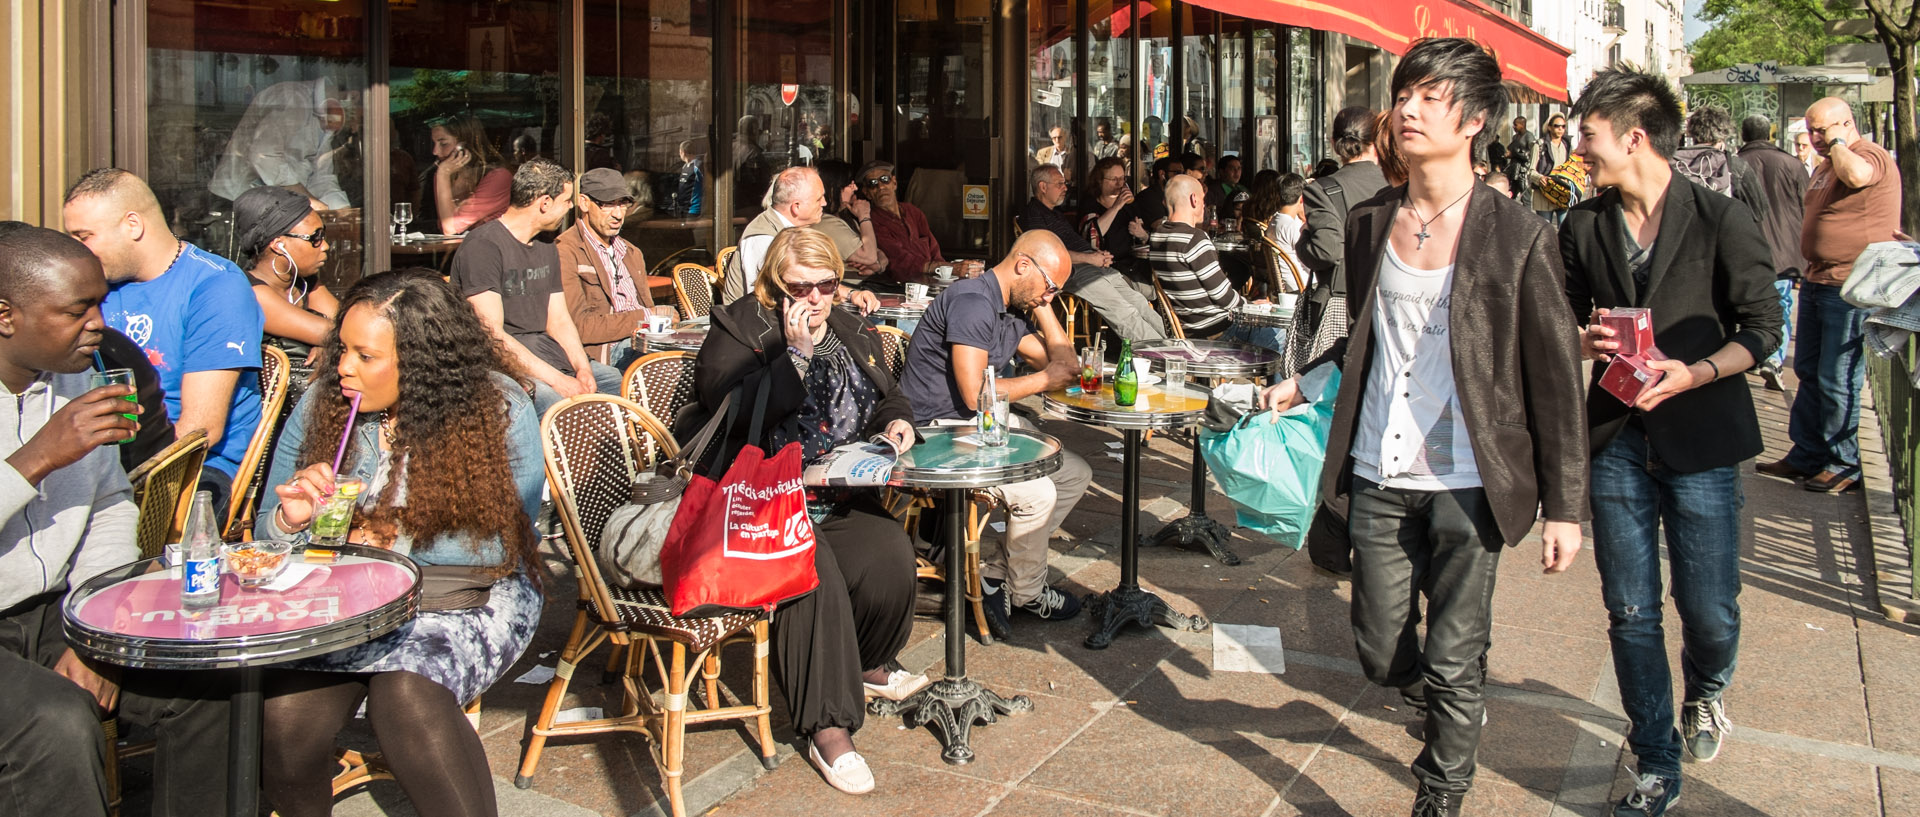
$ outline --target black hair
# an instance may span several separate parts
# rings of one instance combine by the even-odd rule
[[[0,299],[18,304],[51,290],[60,261],[72,261],[85,266],[98,264],[91,251],[79,241],[61,232],[18,221],[0,221]]]
[[[819,175],[828,201],[829,212],[837,210],[840,204],[839,199],[840,191],[855,179],[853,166],[846,161],[835,159],[825,159],[816,163],[815,168]]]
[[[1197,167],[1201,162],[1205,161],[1206,158],[1195,152],[1185,152],[1179,156],[1178,161],[1185,169],[1190,171]]]
[[[1599,72],[1589,81],[1573,107],[1572,113],[1575,118],[1594,116],[1607,120],[1617,138],[1637,128],[1648,133],[1650,147],[1662,158],[1670,158],[1680,148],[1681,130],[1681,106],[1675,90],[1664,77],[1630,68],[1610,68]]]
[[[1282,206],[1290,206],[1303,198],[1306,180],[1296,173],[1288,173],[1280,177],[1279,184],[1279,196]]]
[[[542,196],[560,197],[574,178],[572,174],[553,161],[540,157],[535,157],[522,164],[515,170],[511,187],[511,206],[518,208],[528,206]]]
[[[1448,84],[1452,98],[1451,107],[1459,113],[1459,127],[1463,128],[1475,118],[1483,118],[1483,127],[1472,141],[1471,150],[1482,151],[1486,142],[1492,138],[1493,124],[1504,117],[1507,103],[1507,92],[1501,81],[1500,66],[1492,52],[1474,41],[1462,38],[1425,38],[1415,42],[1403,57],[1393,73],[1391,81],[1391,97],[1397,100],[1402,92],[1420,86]]]
[[[1743,120],[1741,127],[1742,142],[1764,141],[1769,139],[1772,134],[1772,128],[1770,120],[1764,115],[1755,114],[1747,117]]]
[[[1171,157],[1163,157],[1154,161],[1151,167],[1151,171],[1155,174],[1166,173],[1169,167],[1178,160]]]
[[[1341,160],[1349,161],[1361,155],[1375,142],[1375,113],[1364,106],[1350,106],[1339,111],[1334,118],[1332,129],[1332,149]]]
[[[1240,157],[1236,154],[1226,154],[1219,157],[1215,164],[1216,173],[1222,166],[1230,162],[1236,165],[1242,164]]]
[[[1312,173],[1312,178],[1319,178],[1331,175],[1339,170],[1341,166],[1337,161],[1331,158],[1322,158],[1314,167]]]

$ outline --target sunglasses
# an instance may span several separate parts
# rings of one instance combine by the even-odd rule
[[[814,282],[798,282],[782,281],[782,286],[792,298],[803,299],[816,292],[822,295],[832,295],[836,293],[840,282],[836,279],[828,279]]]
[[[891,182],[894,177],[890,174],[883,174],[876,177],[863,180],[862,184],[867,187],[877,187]]]
[[[323,224],[321,227],[317,228],[311,234],[285,233],[282,236],[308,242],[312,247],[319,248],[325,241],[325,228]]]

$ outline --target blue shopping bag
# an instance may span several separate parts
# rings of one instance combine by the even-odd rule
[[[1333,365],[1323,365],[1303,376],[1300,389],[1311,399],[1275,417],[1271,412],[1249,412],[1225,432],[1202,429],[1200,435],[1201,453],[1224,493],[1236,509],[1238,524],[1263,534],[1286,546],[1299,549],[1318,503],[1318,489],[1340,374]]]

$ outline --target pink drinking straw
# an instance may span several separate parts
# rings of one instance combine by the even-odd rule
[[[362,394],[356,393],[351,401],[350,412],[345,425],[333,465],[333,472],[337,481],[340,466],[360,405]]]

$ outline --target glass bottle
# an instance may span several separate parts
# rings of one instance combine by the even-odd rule
[[[977,432],[982,444],[989,446],[1001,446],[1007,443],[1007,431],[1006,427],[1008,407],[1007,401],[1000,396],[997,390],[996,375],[992,366],[986,366],[984,373],[981,391],[978,397]]]
[[[1139,380],[1130,347],[1130,342],[1123,341],[1121,360],[1116,369],[1113,384],[1115,405],[1126,407],[1135,406],[1138,393]]]
[[[184,566],[180,605],[187,611],[201,611],[218,605],[220,598],[220,564],[219,549],[222,542],[214,517],[211,492],[199,490],[196,494],[181,545]]]

